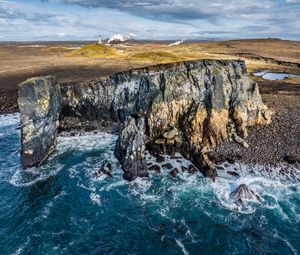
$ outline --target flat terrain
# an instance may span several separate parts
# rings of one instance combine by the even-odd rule
[[[38,42],[34,43],[0,43],[0,112],[11,112],[17,110],[17,85],[28,78],[36,76],[49,75],[56,75],[61,83],[67,83],[93,79],[101,76],[105,76],[120,71],[153,64],[160,63],[174,62],[183,60],[202,59],[241,59],[245,60],[250,73],[256,70],[261,70],[265,69],[295,73],[300,73],[300,42],[279,40],[275,39],[267,39],[263,40],[239,40],[219,42],[191,42],[182,44],[175,46],[169,46],[169,42],[130,42],[97,48],[97,44],[90,42],[54,42],[42,43]],[[299,84],[299,79],[294,80],[290,79],[289,83]]]

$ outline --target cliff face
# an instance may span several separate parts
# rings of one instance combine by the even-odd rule
[[[148,177],[147,168],[147,164],[145,156],[145,142],[144,138],[145,132],[145,127],[144,118],[135,119],[130,116],[123,124],[121,128],[119,139],[117,140],[115,152],[116,156],[119,160],[123,168],[124,173],[123,176],[125,179],[130,181],[135,179],[137,177]]]
[[[80,119],[99,122],[125,122],[130,115],[136,118],[142,118],[145,124],[144,139],[145,144],[152,150],[161,151],[171,153],[178,151],[182,152],[184,156],[191,159],[197,166],[202,168],[207,176],[214,177],[216,173],[213,163],[208,158],[208,152],[223,140],[232,139],[244,146],[248,146],[245,140],[247,136],[247,126],[269,124],[271,120],[271,113],[263,103],[259,93],[257,84],[248,78],[245,63],[241,61],[228,61],[203,60],[199,61],[185,62],[157,66],[129,71],[113,75],[104,80],[100,80],[87,84],[65,86],[62,91],[63,99],[63,116],[78,116]],[[121,130],[121,139],[126,139],[127,130],[124,134]],[[121,146],[117,146],[118,151],[124,151]],[[136,155],[134,152],[135,148],[132,148],[131,154]],[[136,158],[145,158],[142,154]],[[130,128],[123,124],[123,128]],[[137,166],[134,171],[141,168]],[[144,154],[143,149],[139,153]],[[123,162],[124,167],[127,162]]]
[[[21,154],[22,164],[26,167],[37,166],[43,163],[47,158],[55,149],[57,129],[59,125],[60,105],[61,98],[60,93],[60,87],[56,80],[52,75],[47,77],[43,77],[33,78],[26,81],[19,85],[19,96],[18,100],[21,119],[21,146],[22,150]]]

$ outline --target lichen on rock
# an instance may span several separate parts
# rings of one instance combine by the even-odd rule
[[[21,123],[21,146],[22,150],[21,152],[22,164],[26,167],[37,166],[43,163],[51,153],[55,150],[57,129],[59,125],[59,119],[61,103],[61,99],[60,86],[57,82],[56,78],[52,76],[48,76],[46,77],[38,77],[29,79],[19,85],[19,95],[18,99]]]

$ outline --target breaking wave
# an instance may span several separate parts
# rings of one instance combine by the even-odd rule
[[[161,173],[150,172],[150,179],[139,178],[130,183],[122,180],[122,172],[114,154],[115,135],[98,132],[79,133],[75,135],[63,134],[59,137],[57,151],[44,166],[38,169],[33,168],[25,171],[20,164],[20,138],[18,114],[0,116],[0,215],[1,233],[0,247],[4,254],[78,254],[82,253],[105,254],[229,254],[237,253],[252,254],[298,254],[300,250],[300,170],[286,165],[276,167],[264,166],[247,166],[239,163],[231,164],[225,163],[219,167],[219,178],[214,182],[203,177],[201,173],[193,174],[181,170],[182,166],[188,167],[191,163],[178,154],[174,157],[166,156],[163,163],[157,163],[154,157],[147,153],[147,159],[150,164],[158,164],[161,168]],[[246,184],[261,197],[261,202],[247,201],[242,209],[229,199],[229,194],[241,184]],[[94,173],[101,167],[104,162],[111,162],[113,166],[113,179],[105,176],[95,177]],[[179,172],[176,178],[169,174],[170,169],[162,166],[166,163],[172,164],[172,168],[178,168]],[[237,172],[239,176],[234,176],[229,172]]]

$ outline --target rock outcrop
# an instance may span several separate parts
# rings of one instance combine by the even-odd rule
[[[79,84],[66,85],[61,88],[61,100],[62,104],[61,119],[61,127],[65,127],[70,119],[96,127],[114,124],[121,124],[116,150],[116,154],[124,170],[124,178],[132,180],[139,176],[147,176],[147,164],[145,158],[145,148],[161,153],[170,153],[181,152],[183,156],[189,159],[208,177],[215,178],[217,174],[214,164],[209,157],[209,152],[224,140],[232,140],[246,147],[250,146],[246,142],[248,126],[270,124],[272,112],[262,103],[257,84],[248,77],[244,61],[200,60],[154,66],[118,73],[106,78]],[[48,154],[55,143],[60,107],[59,87],[53,78],[48,77],[26,81],[20,88],[20,106],[22,122],[23,165],[34,165],[40,163]],[[72,124],[69,129],[73,128]]]
[[[261,201],[260,197],[252,190],[245,184],[241,184],[237,189],[230,193],[229,198],[235,201],[252,200]]]
[[[197,168],[201,169],[206,176],[214,178],[217,174],[214,164],[209,157],[209,152],[218,144],[225,140],[233,140],[245,147],[249,146],[246,141],[248,126],[270,124],[272,114],[263,103],[259,93],[257,84],[248,77],[244,61],[200,60],[160,65],[123,72],[101,79],[80,84],[66,85],[62,87],[62,118],[61,127],[68,127],[68,118],[94,127],[109,126],[114,123],[121,124],[120,136],[116,148],[116,153],[125,172],[124,177],[131,180],[139,176],[146,176],[145,147],[152,151],[172,154],[179,152],[192,161]],[[74,128],[74,122],[68,128]]]
[[[115,153],[121,164],[124,172],[123,177],[127,180],[131,181],[138,177],[148,177],[147,168],[147,164],[145,156],[145,144],[144,140],[145,130],[145,124],[143,118],[136,119],[131,117],[129,117],[124,123],[123,127],[119,135],[119,139],[117,140]]]
[[[55,149],[56,141],[57,129],[59,125],[59,121],[61,96],[60,86],[57,82],[55,77],[51,76],[46,77],[39,77],[30,79],[24,82],[19,85],[19,96],[18,100],[21,122],[21,146],[22,150],[21,155],[22,163],[24,167],[38,166],[44,162],[47,158]]]

